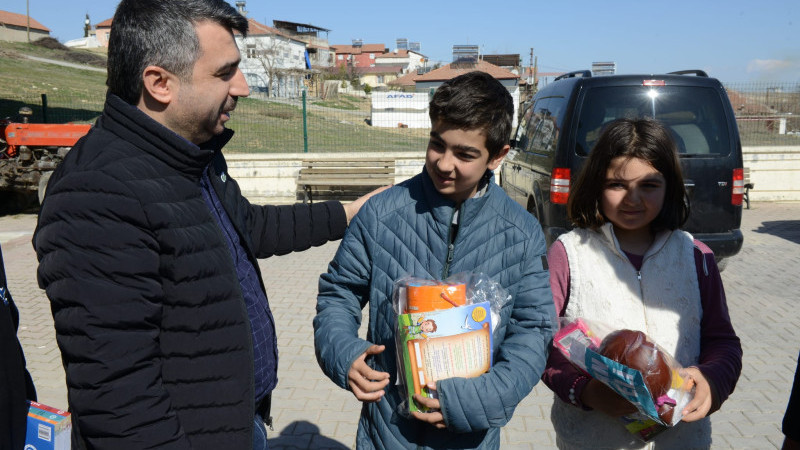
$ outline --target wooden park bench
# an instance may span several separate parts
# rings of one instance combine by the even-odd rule
[[[744,186],[743,184],[745,190],[743,198],[746,204],[746,209],[750,209],[750,204],[749,193],[750,189],[754,189],[754,184],[750,180],[750,167],[743,167],[743,176]]]
[[[328,158],[318,158],[302,160],[302,165],[297,181],[298,191],[302,194],[303,202],[312,203],[314,198],[325,197],[330,199],[347,200],[352,200],[378,187],[395,183],[395,158],[383,157],[354,157],[344,158],[333,155]]]

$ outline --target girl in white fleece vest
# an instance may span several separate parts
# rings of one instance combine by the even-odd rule
[[[643,331],[682,364],[696,385],[695,398],[683,409],[683,421],[646,444],[625,429],[619,417],[634,412],[636,408],[602,383],[577,370],[556,350],[552,350],[543,380],[557,394],[551,413],[559,448],[709,448],[711,443],[711,425],[707,416],[732,392],[741,367],[741,347],[731,325],[720,281],[718,305],[704,309],[712,300],[705,298],[709,282],[699,277],[719,276],[712,254],[710,264],[692,236],[678,229],[689,215],[678,157],[668,130],[651,119],[621,119],[610,124],[597,142],[570,194],[567,213],[577,229],[560,237],[549,250],[551,278],[557,312],[564,317],[581,317],[611,324],[617,328]],[[725,329],[723,343],[713,342],[714,355],[708,355],[702,347],[712,348],[702,329],[710,322]],[[703,365],[704,359],[725,361],[723,368]]]

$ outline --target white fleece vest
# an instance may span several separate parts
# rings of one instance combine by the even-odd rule
[[[559,238],[566,250],[570,272],[570,291],[565,317],[580,317],[602,321],[618,329],[630,329],[642,331],[672,355],[684,367],[696,364],[700,353],[701,300],[695,265],[693,239],[688,233],[681,231],[659,233],[645,255],[640,273],[636,270],[622,251],[614,234],[612,224],[608,223],[597,231],[577,229]],[[620,420],[595,411],[585,411],[556,398],[550,415],[561,448],[709,448],[711,440],[710,420],[706,418],[694,423],[681,423],[657,436],[648,446],[626,431]]]

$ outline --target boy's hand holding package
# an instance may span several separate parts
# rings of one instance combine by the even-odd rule
[[[418,420],[428,423],[438,429],[442,429],[446,428],[443,415],[441,412],[441,406],[438,398],[432,397],[426,397],[419,394],[415,394],[412,399],[418,404],[430,412],[411,411],[411,416]],[[431,391],[436,391],[435,385],[430,384],[426,387]]]
[[[368,356],[380,354],[384,351],[385,346],[373,344],[353,362],[348,373],[348,384],[355,397],[360,401],[365,402],[378,402],[385,394],[384,388],[388,385],[390,376],[388,373],[376,371],[367,365],[365,360]]]

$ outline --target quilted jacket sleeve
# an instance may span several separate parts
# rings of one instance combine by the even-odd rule
[[[248,226],[258,258],[287,254],[291,252],[305,250],[313,246],[320,246],[332,240],[341,239],[347,226],[345,213],[342,204],[336,200],[321,203],[284,205],[273,206],[269,205],[249,205]]]
[[[347,375],[351,365],[371,344],[357,336],[362,316],[361,310],[368,303],[371,265],[367,251],[369,240],[367,223],[374,220],[374,212],[368,202],[351,223],[334,258],[331,262],[327,272],[320,277],[317,304],[317,314],[313,321],[316,356],[319,364],[325,374],[339,386],[348,390]]]
[[[509,289],[516,293],[504,338],[490,372],[475,378],[451,378],[437,382],[444,419],[448,429],[455,432],[472,432],[505,425],[510,420],[517,405],[527,396],[538,381],[544,369],[553,332],[555,314],[550,290],[548,273],[544,262],[545,246],[542,234],[538,232],[528,243],[521,263],[522,277],[516,289]]]
[[[115,180],[96,172],[90,174],[74,173],[51,183],[34,238],[34,245],[39,259],[38,280],[51,302],[57,339],[65,366],[69,399],[75,425],[89,448],[135,448],[186,449],[190,447],[162,383],[160,357],[158,345],[162,305],[162,290],[158,279],[159,261],[156,241],[148,230],[146,218],[136,198]]]
[[[228,173],[227,163],[220,152],[213,158],[210,178],[218,196],[222,198],[229,216],[234,219],[234,223],[243,227],[238,231],[246,233],[257,258],[263,258],[305,250],[313,246],[320,246],[332,240],[341,239],[347,226],[347,218],[342,204],[336,200],[312,204],[272,205],[253,205],[242,195],[239,185]]]

